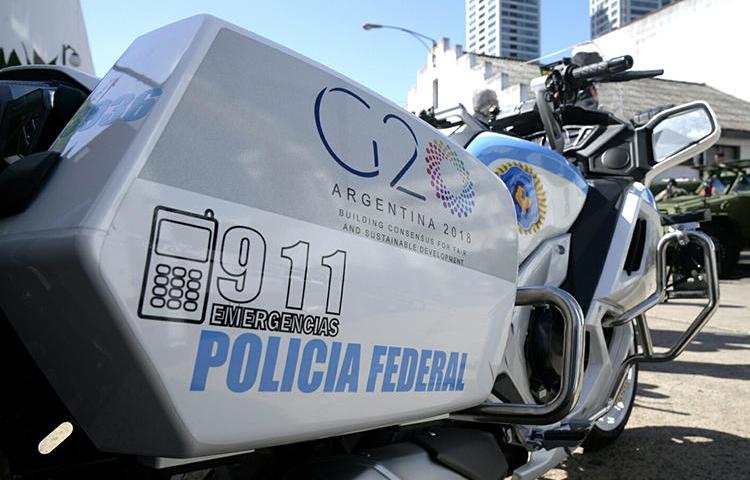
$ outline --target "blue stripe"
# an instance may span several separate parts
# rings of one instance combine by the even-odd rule
[[[584,178],[577,168],[561,155],[548,148],[525,140],[490,132],[486,132],[477,136],[466,149],[471,154],[487,165],[498,159],[509,159],[524,162],[546,170],[567,180],[579,187],[585,194],[589,190]]]

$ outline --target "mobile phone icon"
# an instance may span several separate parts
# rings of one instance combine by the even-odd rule
[[[218,224],[211,210],[206,210],[204,214],[197,214],[157,205],[154,210],[147,256],[138,311],[141,318],[193,323],[202,323],[205,315],[211,278]]]

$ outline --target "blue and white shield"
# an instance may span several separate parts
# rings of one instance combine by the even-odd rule
[[[522,229],[527,230],[531,228],[540,220],[539,213],[539,202],[535,186],[534,178],[532,174],[516,166],[511,166],[508,170],[500,175],[501,180],[504,182],[512,197],[515,207],[517,220]]]

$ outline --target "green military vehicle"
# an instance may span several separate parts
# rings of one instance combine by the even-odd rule
[[[667,187],[666,182],[653,185],[659,209],[663,214],[671,215],[710,210],[710,220],[700,221],[700,228],[712,237],[717,247],[717,257],[720,275],[725,276],[731,273],[737,265],[741,250],[750,246],[750,160],[740,160],[707,167],[703,173],[703,181],[692,181],[672,183],[670,187],[670,194],[662,193]]]

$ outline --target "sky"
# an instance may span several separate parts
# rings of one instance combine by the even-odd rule
[[[129,0],[125,3],[96,0],[81,0],[83,12],[97,76],[103,76],[135,38],[159,27],[196,14],[208,13],[235,24],[309,57],[349,77],[401,105],[405,104],[409,88],[414,85],[417,71],[428,61],[427,51],[418,41],[406,34],[393,30],[363,30],[362,25],[367,22],[405,27],[436,39],[447,37],[454,43],[465,44],[465,0],[324,0],[320,1],[300,0],[273,1],[245,0],[214,0],[210,2],[193,0]],[[542,0],[541,48],[543,55],[589,39],[588,0]]]

